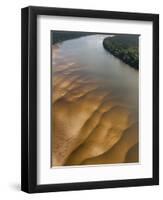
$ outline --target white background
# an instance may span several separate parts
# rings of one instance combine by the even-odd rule
[[[152,90],[148,90],[152,87],[152,23],[150,22],[131,21],[95,19],[90,19],[76,18],[72,17],[38,16],[37,27],[38,32],[37,43],[37,48],[38,80],[38,124],[37,128],[38,134],[38,158],[37,162],[38,170],[38,184],[62,183],[90,181],[111,180],[131,179],[142,178],[148,178],[152,177]],[[50,64],[50,31],[53,30],[85,31],[121,33],[140,34],[140,55],[139,86],[139,100],[140,104],[139,109],[139,117],[140,121],[139,126],[139,133],[140,137],[139,141],[140,153],[140,163],[128,164],[105,165],[84,167],[79,166],[74,169],[74,167],[50,168],[51,162],[50,146],[51,138],[50,124],[51,102],[50,91],[51,93],[50,80],[51,73]],[[144,55],[143,52],[147,52]],[[148,70],[148,76],[146,75]]]
[[[69,200],[78,199],[113,199],[117,200],[122,199],[126,200],[131,199],[135,200],[144,198],[161,200],[163,195],[162,174],[160,171],[160,186],[149,187],[126,188],[83,191],[67,192],[53,193],[35,194],[31,195],[20,192],[20,124],[20,90],[21,88],[20,83],[21,79],[20,77],[21,73],[20,68],[20,45],[21,41],[20,32],[20,8],[29,5],[51,6],[73,8],[97,9],[121,11],[144,12],[160,13],[160,35],[163,35],[162,19],[161,0],[150,1],[144,0],[134,0],[136,1],[126,0],[121,1],[117,0],[112,1],[106,0],[68,0],[45,0],[47,1],[35,0],[24,1],[16,0],[6,0],[1,2],[0,19],[1,24],[0,37],[0,70],[0,89],[1,93],[0,100],[0,131],[1,135],[0,142],[0,199],[49,199],[47,200],[55,199]],[[160,58],[160,77],[163,76],[163,71],[161,65],[163,63]],[[160,123],[163,114],[163,108],[161,104],[160,108]],[[162,140],[161,132],[163,131],[163,125],[160,124],[160,141]],[[163,101],[163,91],[160,90],[160,102]],[[163,158],[160,157],[160,170],[163,165]],[[162,154],[163,150],[163,146],[160,142],[160,153]],[[160,55],[163,54],[161,44],[160,46]],[[163,79],[160,78],[160,87],[163,83]],[[162,37],[160,40],[160,45],[162,42]]]

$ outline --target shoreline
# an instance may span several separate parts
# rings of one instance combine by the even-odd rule
[[[132,47],[131,43],[126,49],[126,47],[122,47],[123,45],[124,44],[120,45],[117,45],[116,38],[120,39],[118,37],[124,37],[122,36],[116,36],[112,39],[113,38],[105,38],[103,41],[103,45],[104,49],[110,53],[114,56],[118,58],[123,62],[126,64],[127,64],[131,67],[137,70],[139,70],[139,60],[136,56],[138,55],[136,55],[138,48],[133,45]],[[123,38],[121,38],[122,41]]]

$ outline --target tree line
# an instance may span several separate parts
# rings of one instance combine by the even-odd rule
[[[52,45],[53,44],[60,42],[64,42],[63,41],[77,38],[89,35],[93,35],[94,33],[81,32],[67,31],[52,31],[51,37],[52,41]]]
[[[114,55],[115,56],[122,60],[124,63],[128,64],[134,68],[137,69],[139,69],[139,52],[138,48],[139,40],[139,36],[137,35],[116,35],[118,36],[108,37],[103,40],[103,44],[104,48]]]

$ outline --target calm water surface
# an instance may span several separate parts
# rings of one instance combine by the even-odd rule
[[[53,166],[86,164],[117,163],[125,162],[127,157],[127,162],[138,162],[138,131],[137,127],[138,123],[138,71],[127,65],[104,49],[103,44],[103,40],[108,35],[92,35],[62,42],[53,46],[52,53],[53,78],[52,79],[54,85],[53,92],[53,124],[55,124],[53,128],[52,159]],[[96,86],[94,90],[94,85]]]
[[[59,46],[60,54],[68,61],[77,63],[80,67],[81,71],[87,75],[96,75],[98,79],[105,83],[104,87],[112,90],[113,95],[118,96],[123,101],[127,103],[133,107],[137,114],[138,108],[138,70],[136,70],[124,63],[119,59],[114,56],[104,49],[103,44],[103,39],[108,35],[90,35],[92,36],[87,36],[62,42]],[[53,61],[55,63],[55,57]]]

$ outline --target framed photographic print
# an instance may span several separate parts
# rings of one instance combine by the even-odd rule
[[[153,185],[159,185],[159,16],[155,14],[133,13],[105,11],[39,7],[30,6],[22,9],[22,138],[22,190],[29,193],[74,190]]]

